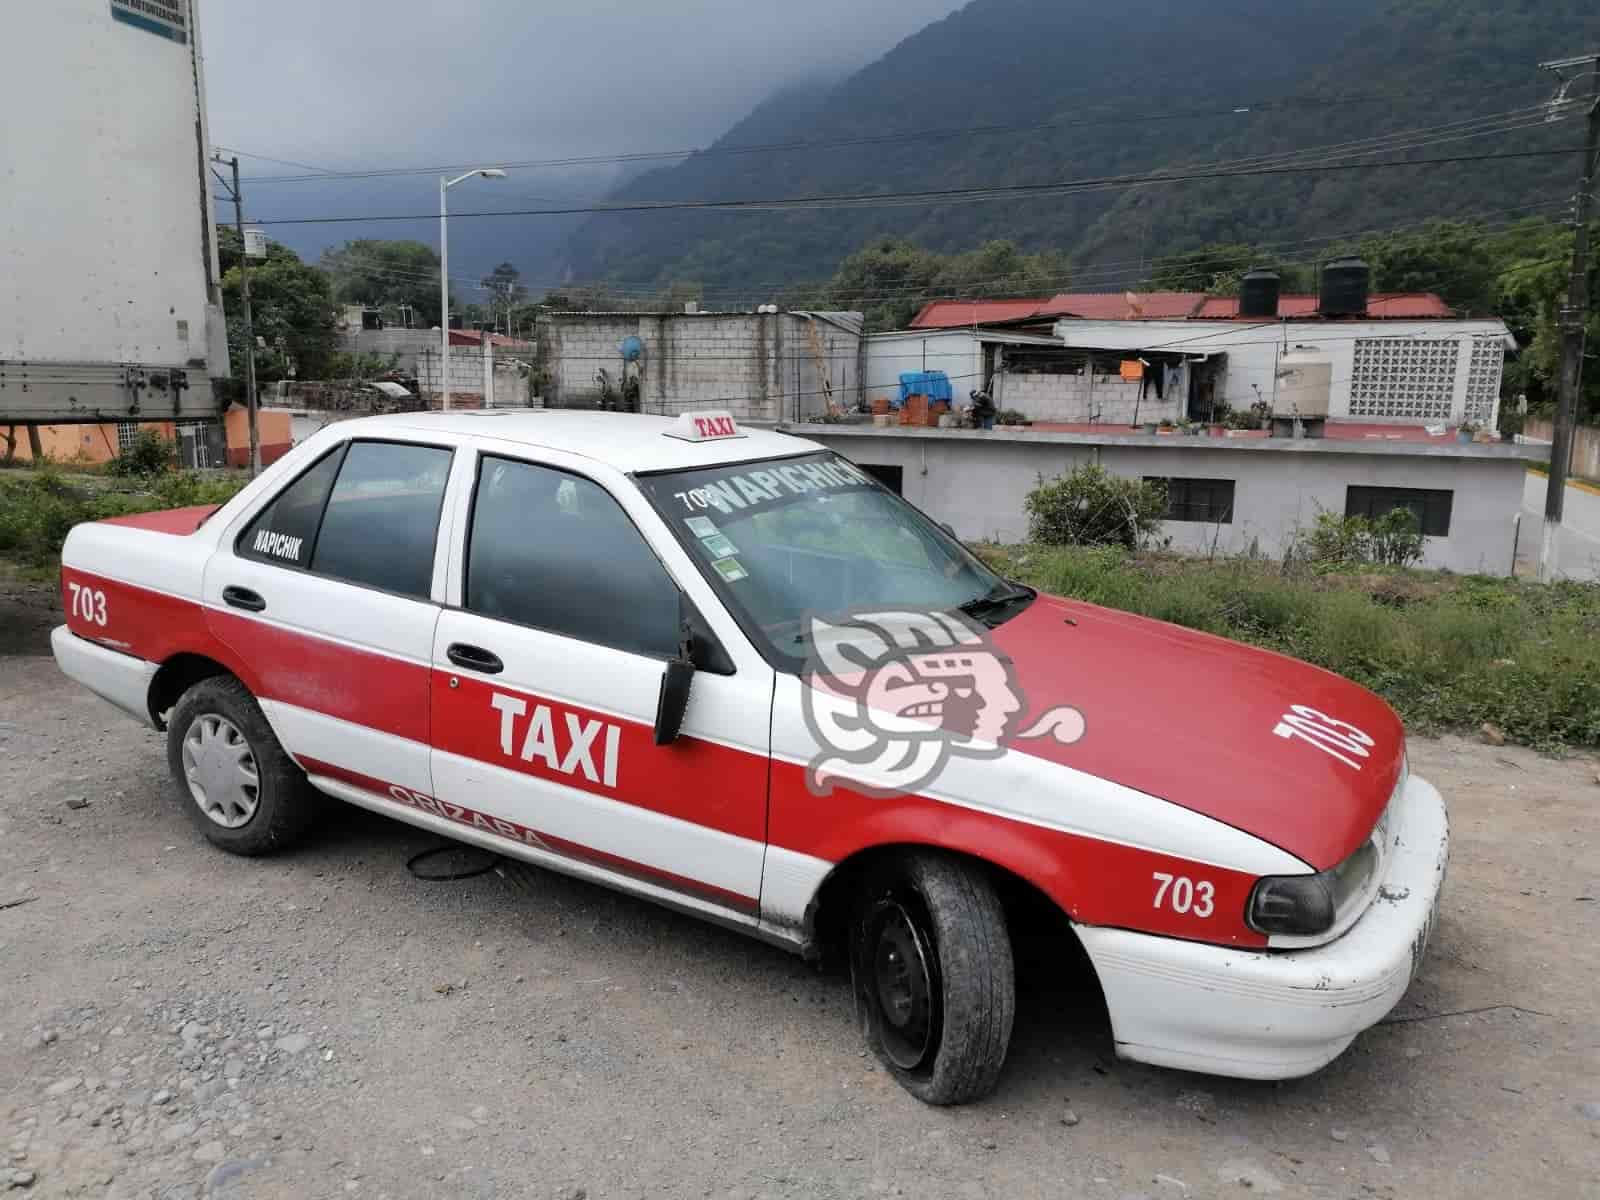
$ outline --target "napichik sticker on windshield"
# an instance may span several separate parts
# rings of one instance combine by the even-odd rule
[[[1048,737],[1069,746],[1086,734],[1085,716],[1072,706],[1052,707],[1019,731],[1028,706],[1010,661],[995,649],[984,626],[958,612],[861,612],[838,618],[809,617],[809,653],[802,675],[802,714],[821,750],[807,768],[807,786],[818,796],[828,796],[836,783],[882,797],[915,792],[932,783],[952,756],[992,759],[1006,754],[1006,740]]]

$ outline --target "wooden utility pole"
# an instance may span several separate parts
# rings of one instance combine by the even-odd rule
[[[258,474],[261,468],[258,420],[258,400],[256,379],[255,350],[249,268],[249,252],[246,244],[243,218],[242,197],[239,178],[239,161],[237,155],[228,160],[216,155],[214,161],[231,166],[232,180],[230,191],[235,208],[236,226],[240,241],[241,289],[245,330],[247,377],[246,381],[250,472],[252,478]]]
[[[1600,53],[1540,64],[1541,69],[1557,71],[1588,67],[1587,131],[1574,217],[1574,245],[1568,296],[1560,315],[1563,349],[1557,412],[1553,435],[1538,577],[1547,583],[1557,574],[1560,531],[1575,422],[1581,397],[1582,371],[1588,304],[1587,288],[1589,223],[1596,182],[1597,159],[1600,155]]]

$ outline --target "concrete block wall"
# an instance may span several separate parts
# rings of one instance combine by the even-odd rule
[[[1136,414],[1140,423],[1167,420],[1176,421],[1183,413],[1183,402],[1174,395],[1163,399],[1156,396],[1153,386],[1140,398],[1141,383],[1121,380],[1119,376],[1101,374],[1095,377],[1092,392],[1086,376],[1081,374],[1020,374],[1002,373],[995,378],[994,399],[999,410],[1016,409],[1037,422],[1087,422],[1098,410],[1100,422],[1109,425],[1130,425]]]
[[[550,381],[545,402],[552,406],[579,407],[598,406],[603,392],[594,375],[602,367],[618,392],[623,368],[619,346],[628,336],[638,336],[645,348],[642,363],[626,369],[641,376],[641,409],[667,415],[694,409],[724,408],[745,421],[799,420],[824,410],[830,385],[837,404],[854,403],[858,337],[823,321],[818,323],[818,342],[827,365],[826,375],[819,365],[803,317],[781,314],[725,314],[555,315],[542,323]]]

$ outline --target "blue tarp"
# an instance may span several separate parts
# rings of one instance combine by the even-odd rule
[[[903,407],[909,395],[918,394],[926,396],[930,403],[940,401],[953,402],[953,394],[950,380],[944,371],[936,371],[906,372],[900,374],[899,404]]]

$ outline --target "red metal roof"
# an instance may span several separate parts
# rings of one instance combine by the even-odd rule
[[[910,328],[954,328],[1019,321],[1029,318],[1068,318],[1098,320],[1179,320],[1184,319],[1239,320],[1237,297],[1211,297],[1195,292],[1117,293],[1061,293],[1050,299],[975,300],[969,301],[943,300],[927,303],[910,324]],[[1454,312],[1434,293],[1405,293],[1401,294],[1374,294],[1369,298],[1366,319],[1450,318]],[[1318,296],[1293,294],[1280,297],[1278,318],[1317,320]]]
[[[910,323],[910,328],[952,328],[1018,320],[1037,315],[1050,316],[1055,314],[1040,312],[1049,302],[1047,298],[1031,299],[983,300],[962,301],[950,300],[933,301],[927,304]]]
[[[484,333],[481,331],[452,329],[450,333],[450,345],[481,346]],[[526,340],[510,338],[502,334],[492,333],[488,335],[493,346],[506,346],[522,349],[531,348],[532,343]]]
[[[1083,319],[1130,320],[1184,319],[1193,315],[1206,301],[1205,293],[1159,291],[1153,292],[1062,293],[1052,298],[1046,309],[1049,314]]]
[[[1369,297],[1366,319],[1448,318],[1454,315],[1438,295],[1431,293],[1410,293],[1406,294],[1375,294]],[[1318,298],[1314,295],[1284,295],[1280,297],[1278,317],[1313,319],[1317,317]],[[1198,319],[1228,320],[1239,319],[1237,297],[1218,297],[1206,300],[1196,315]]]

